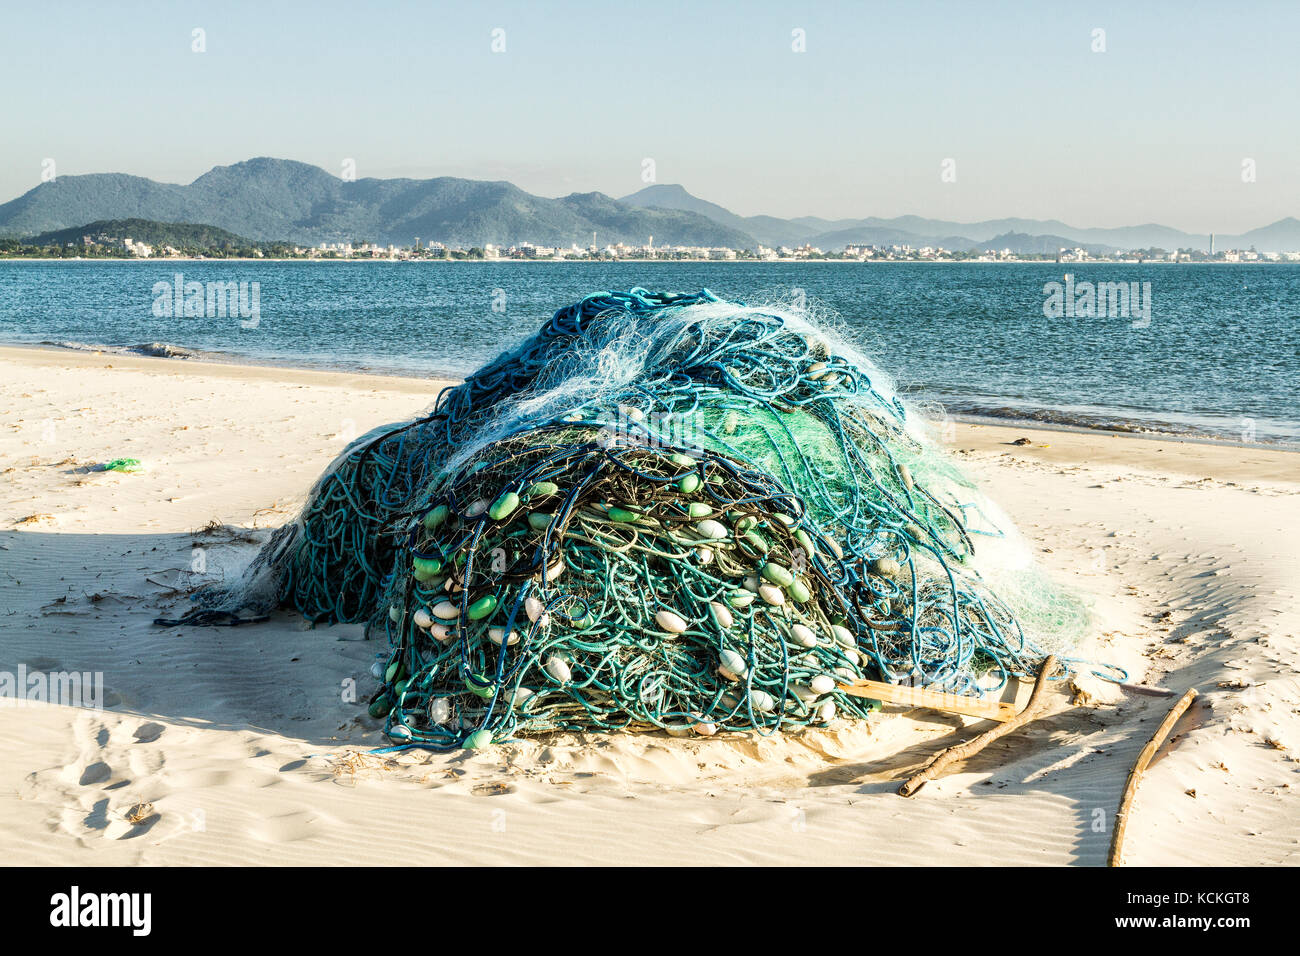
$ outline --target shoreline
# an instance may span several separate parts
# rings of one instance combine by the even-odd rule
[[[232,369],[252,368],[265,370],[326,375],[355,376],[386,382],[420,383],[431,391],[431,402],[440,388],[463,381],[463,375],[424,373],[413,370],[380,371],[373,369],[267,361],[225,353],[212,353],[176,346],[192,354],[181,356],[148,355],[130,351],[130,347],[113,347],[98,349],[89,346],[0,342],[0,358],[9,350],[19,353],[45,353],[51,356],[74,356],[118,362],[193,364],[204,368],[226,366]],[[963,424],[1054,433],[1068,433],[1196,445],[1280,452],[1292,454],[1300,453],[1300,444],[1237,441],[1219,436],[1152,430],[1123,430],[1060,422],[1046,422],[1030,418],[999,417],[969,413],[947,413],[950,420]],[[904,394],[903,398],[918,415],[917,403]],[[87,361],[90,366],[102,363]],[[922,415],[924,421],[935,421]],[[151,343],[165,346],[169,343]]]

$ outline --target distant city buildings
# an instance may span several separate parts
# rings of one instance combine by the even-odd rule
[[[308,247],[279,243],[254,243],[238,250],[227,245],[197,250],[191,242],[182,250],[170,245],[155,246],[127,237],[88,234],[66,244],[65,256],[72,250],[94,256],[142,258],[221,257],[237,256],[327,259],[434,260],[522,260],[545,261],[585,260],[782,261],[827,260],[856,261],[935,261],[1015,262],[1054,261],[1060,263],[1107,262],[1215,262],[1231,263],[1300,262],[1300,250],[1262,253],[1254,249],[1217,249],[1213,233],[1210,238],[1210,251],[1189,248],[1170,250],[1155,248],[1106,253],[1079,246],[1038,253],[1017,252],[1009,247],[959,251],[937,246],[913,247],[907,244],[848,243],[838,250],[825,250],[807,243],[793,247],[757,244],[752,250],[718,246],[657,245],[650,236],[645,243],[614,242],[598,246],[594,240],[588,245],[551,246],[524,240],[507,245],[487,244],[470,246],[438,240],[415,240],[412,246],[353,240],[331,241]],[[0,249],[0,254],[21,254],[18,250]]]
[[[81,242],[84,247],[101,249],[107,251],[121,251],[132,257],[147,258],[153,256],[154,250],[149,244],[135,241],[129,237],[113,237],[99,234],[81,236]]]

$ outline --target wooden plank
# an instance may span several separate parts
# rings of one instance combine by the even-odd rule
[[[1003,722],[1013,719],[1017,712],[1013,703],[1003,701],[951,694],[927,688],[893,684],[865,679],[836,687],[842,692],[854,696],[878,700],[885,702],[977,717]]]

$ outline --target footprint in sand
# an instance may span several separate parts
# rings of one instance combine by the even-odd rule
[[[138,742],[143,743],[151,743],[157,740],[161,736],[165,729],[164,725],[154,722],[146,722],[138,727],[133,734],[134,739]]]
[[[110,779],[112,775],[112,769],[106,762],[98,761],[86,766],[82,771],[78,782],[79,786],[90,786],[101,783]]]
[[[27,781],[38,790],[55,791],[62,806],[50,822],[51,831],[66,833],[84,843],[86,838],[96,836],[113,840],[133,839],[150,832],[163,818],[150,801],[160,798],[158,774],[165,762],[163,751],[146,746],[159,740],[166,728],[158,722],[140,722],[135,728],[86,713],[72,720],[72,733],[78,756],[63,766],[30,774]]]

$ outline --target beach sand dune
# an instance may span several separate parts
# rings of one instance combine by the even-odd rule
[[[1175,698],[1135,693],[1087,676],[1055,691],[1049,713],[906,800],[894,791],[937,750],[985,728],[976,720],[888,706],[874,721],[779,737],[739,734],[685,741],[658,734],[556,735],[475,752],[371,754],[386,743],[363,707],[375,683],[368,670],[381,647],[352,626],[312,629],[294,614],[239,628],[156,628],[151,619],[181,610],[195,584],[235,575],[268,534],[294,514],[310,484],[347,441],[376,425],[413,416],[433,403],[438,382],[5,347],[0,363],[0,673],[103,673],[102,708],[26,703],[0,707],[0,834],[7,863],[151,864],[636,863],[1104,864],[1113,814],[1133,759]],[[1079,654],[1125,665],[1134,683],[1202,693],[1147,773],[1128,829],[1125,859],[1130,864],[1271,864],[1300,862],[1300,681],[1296,680],[1300,639],[1300,456],[1280,451],[962,424],[949,437],[953,453],[1015,520],[1049,575],[1089,600],[1095,618]],[[132,475],[91,469],[121,456],[141,459],[145,470]]]

